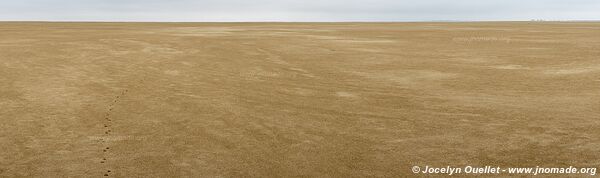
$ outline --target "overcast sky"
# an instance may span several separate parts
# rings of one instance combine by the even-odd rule
[[[558,20],[600,20],[600,0],[0,0],[0,20],[7,21],[37,20],[52,21],[422,21],[455,20],[475,21],[486,20],[526,20],[535,19]]]

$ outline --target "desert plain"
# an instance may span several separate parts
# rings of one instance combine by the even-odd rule
[[[410,170],[414,166],[449,166],[554,167],[598,167],[600,161],[600,23],[591,22],[349,23],[96,23],[0,22],[0,177],[408,177],[417,176]]]

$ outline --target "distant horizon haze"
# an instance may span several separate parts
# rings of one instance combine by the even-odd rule
[[[442,21],[527,21],[541,19],[551,21],[600,21],[600,1],[590,0],[574,0],[570,1],[550,0],[469,0],[456,1],[450,0],[331,0],[327,1],[307,0],[303,1],[295,0],[257,0],[253,1],[235,0],[175,0],[171,1],[149,0],[22,0],[18,1],[5,1],[0,4],[0,21],[78,21],[101,22],[419,22]]]

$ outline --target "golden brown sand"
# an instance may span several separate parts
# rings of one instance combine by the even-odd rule
[[[470,23],[30,23],[6,22],[0,25],[0,177],[162,177],[413,177],[412,166],[548,166],[597,167],[600,163],[600,27],[600,23],[540,23],[520,22]]]

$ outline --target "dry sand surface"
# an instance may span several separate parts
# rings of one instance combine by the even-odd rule
[[[34,23],[0,22],[0,177],[372,177],[399,177],[414,176],[410,168],[415,165],[450,166],[557,166],[598,167],[600,161],[600,23],[507,22],[483,23]]]

